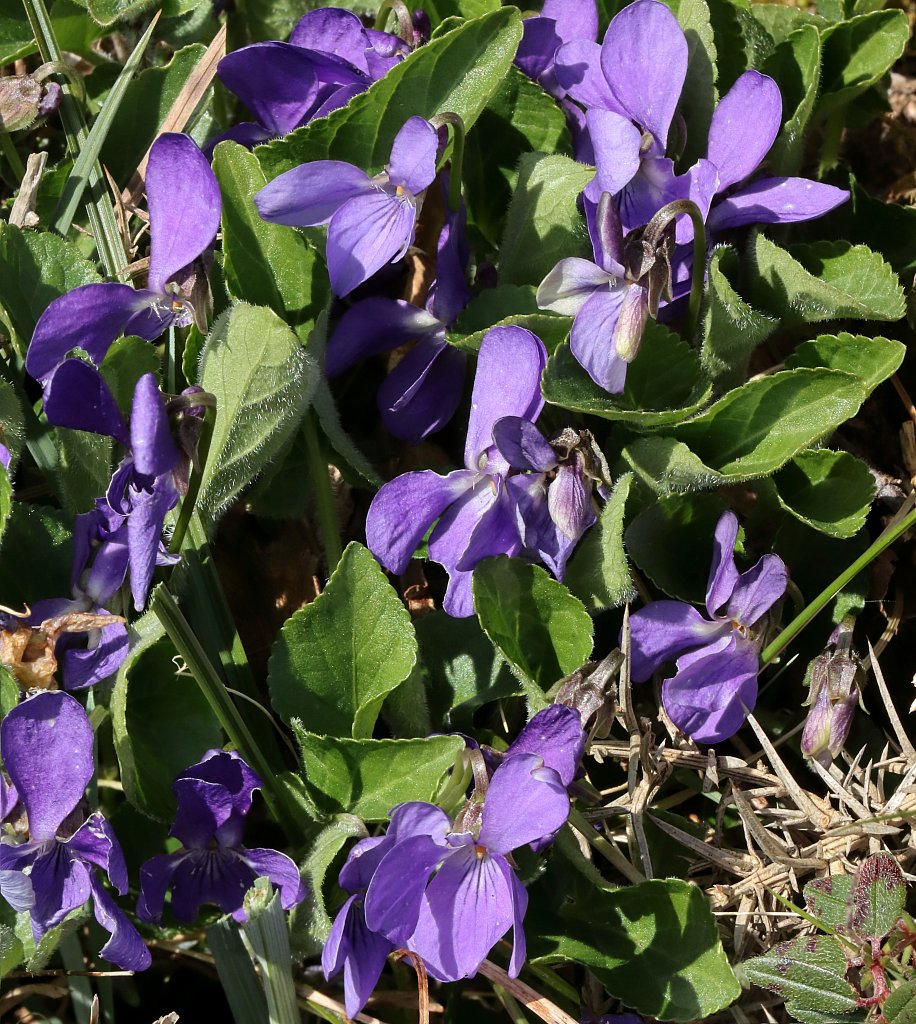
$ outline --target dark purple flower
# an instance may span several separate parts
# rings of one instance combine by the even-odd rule
[[[358,302],[345,312],[329,342],[326,357],[326,370],[330,377],[337,376],[360,360],[387,351],[411,341],[417,342],[394,367],[379,390],[378,404],[385,427],[395,436],[415,443],[444,426],[452,417],[460,402],[464,387],[466,356],[446,341],[446,332],[471,298],[466,276],[469,250],[465,233],[466,213],[463,203],[457,212],[448,211],[438,239],[436,273],[424,309],[401,300],[374,298]]]
[[[192,322],[195,313],[178,288],[187,268],[212,246],[220,220],[221,205],[219,188],[208,162],[189,136],[167,132],[157,139],[150,150],[146,179],[150,224],[150,263],[147,289],[136,289],[116,281],[83,285],[54,300],[39,318],[27,353],[26,369],[36,379],[45,383],[71,350],[82,349],[99,366],[113,341],[122,333],[155,340],[171,325],[184,326]]]
[[[366,532],[368,546],[381,563],[392,572],[402,574],[429,527],[439,520],[429,539],[429,557],[445,566],[450,577],[443,608],[457,618],[473,614],[471,579],[475,565],[484,558],[498,554],[519,554],[524,546],[517,520],[516,504],[506,483],[510,468],[494,443],[494,424],[504,416],[517,416],[533,423],[543,406],[539,380],[546,364],[546,351],[541,340],[523,328],[511,326],[491,328],[482,341],[473,391],[465,453],[465,468],[443,476],[428,470],[403,474],[383,486],[374,498],[367,517]]]
[[[432,809],[426,833],[398,840],[375,867],[364,902],[367,927],[421,956],[431,976],[446,982],[473,976],[491,949],[511,927],[514,938],[509,974],[517,977],[525,958],[525,939],[522,927],[528,897],[508,858],[512,851],[559,830],[569,815],[569,797],[560,776],[537,755],[519,752],[503,761],[491,778],[482,803],[477,795],[452,827],[443,811]]]
[[[782,126],[782,97],[774,80],[755,71],[747,71],[739,77],[717,106],[710,125],[707,159],[716,171],[716,184],[706,220],[710,233],[754,223],[781,224],[807,220],[822,216],[849,199],[849,191],[800,177],[764,177],[748,182],[770,150]]]
[[[426,189],[435,177],[439,135],[429,122],[417,116],[408,119],[395,137],[386,170],[372,178],[351,164],[330,160],[310,162],[285,172],[263,187],[254,198],[260,217],[269,222],[299,226],[328,224],[327,261],[333,293],[343,297],[391,261],[399,260],[413,242],[418,209]]]
[[[343,969],[345,1002],[348,1017],[355,1018],[367,1001],[377,982],[388,956],[397,946],[383,935],[370,930],[365,921],[364,898],[374,872],[383,858],[397,842],[419,835],[435,835],[443,841],[447,830],[447,821],[440,810],[432,805],[418,802],[400,805],[391,811],[391,822],[385,836],[363,839],[352,847],[339,876],[339,883],[344,890],[351,894],[338,913],[322,951],[322,966],[326,979],[330,980]]]
[[[110,823],[97,811],[80,823],[81,814],[76,812],[93,773],[93,731],[86,713],[75,699],[60,691],[43,691],[12,708],[0,725],[3,763],[28,817],[29,841],[18,844],[0,839],[0,871],[27,872],[34,892],[34,905],[29,908],[35,942],[70,913],[92,899],[96,919],[111,936],[99,954],[126,970],[144,970],[152,961],[143,940],[98,879],[100,869],[122,896],[128,890],[127,872],[122,851]]]
[[[304,14],[293,30],[288,43],[272,41],[256,43],[231,52],[219,62],[217,72],[224,85],[244,102],[257,121],[240,123],[209,142],[207,148],[211,151],[218,141],[229,138],[248,146],[285,134],[344,105],[384,75],[410,52],[409,46],[396,36],[365,28],[357,16],[349,11],[331,8],[321,8]]]
[[[74,531],[74,562],[72,583],[75,592],[87,597],[97,606],[106,605],[129,574],[132,595],[138,611],[145,604],[156,565],[174,564],[177,558],[167,554],[161,540],[166,515],[177,503],[179,495],[175,476],[182,459],[171,433],[166,405],[153,374],[144,374],[135,385],[129,425],[125,421],[101,374],[93,366],[73,358],[61,363],[45,389],[45,408],[50,423],[111,436],[129,450],[114,474],[106,494],[90,512],[77,516]]]
[[[689,604],[668,600],[654,601],[631,615],[631,678],[636,682],[644,682],[665,662],[677,658],[677,673],[663,683],[663,706],[674,724],[698,743],[718,743],[734,735],[745,720],[745,707],[752,711],[757,697],[758,654],[760,642],[758,625],[769,610],[784,594],[789,580],[786,566],[776,554],[765,555],[751,568],[741,574],[736,567],[733,552],[738,533],[738,519],[731,511],[721,517],[715,530],[712,565],[707,586],[706,605],[708,620]]]
[[[591,226],[595,263],[578,257],[562,259],[538,287],[537,298],[538,306],[575,318],[570,333],[570,347],[573,355],[600,387],[612,394],[623,393],[627,367],[638,352],[649,311],[649,295],[646,285],[625,268],[624,242],[616,206],[608,193],[604,193]]]
[[[194,922],[202,904],[214,904],[237,921],[246,921],[243,898],[258,876],[266,876],[279,891],[282,908],[289,910],[303,900],[306,892],[295,864],[288,856],[272,849],[248,848],[241,845],[244,820],[250,810],[254,790],[261,787],[261,780],[236,753],[213,749],[179,776],[172,785],[179,805],[170,835],[182,841],[183,851],[151,857],[140,869],[140,895],[136,911],[143,920],[158,922],[162,915],[166,892],[171,889],[171,910],[180,922]]]

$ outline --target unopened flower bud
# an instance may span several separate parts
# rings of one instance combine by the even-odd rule
[[[852,648],[852,640],[854,620],[850,617],[843,620],[830,637],[828,648],[811,663],[810,670],[809,697],[806,703],[810,708],[802,734],[801,747],[803,754],[816,760],[825,767],[839,754],[845,744],[860,695],[858,678],[861,672],[861,663]]]
[[[40,83],[29,75],[4,77],[0,78],[0,128],[8,133],[28,127],[40,115],[43,89]]]

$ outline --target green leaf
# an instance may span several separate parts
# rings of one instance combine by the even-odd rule
[[[887,1024],[916,1024],[916,985],[912,982],[903,982],[894,990],[881,1007],[881,1011]]]
[[[0,603],[10,607],[20,607],[32,604],[51,595],[69,594],[72,538],[72,517],[60,510],[32,505],[18,501],[13,503],[12,510],[3,539],[2,556],[0,560]]]
[[[901,342],[881,337],[866,337],[844,333],[835,336],[823,335],[802,344],[786,359],[787,368],[806,367],[824,367],[849,373],[859,378],[865,388],[866,395],[870,394],[878,385],[889,378],[900,368],[907,349]]]
[[[0,377],[0,442],[6,447],[10,454],[10,470],[14,471],[20,455],[25,438],[25,432],[23,411],[19,397],[11,384],[4,379]]]
[[[797,173],[804,157],[805,132],[814,109],[821,78],[821,35],[813,25],[803,23],[783,42],[779,44],[761,69],[778,83],[783,100],[783,125],[767,157],[767,162],[773,173],[785,175]]]
[[[31,27],[20,0],[0,0],[0,65],[5,65],[33,53],[37,49]]]
[[[160,367],[160,358],[154,346],[142,338],[129,336],[116,340],[106,354],[101,366],[100,370],[122,413],[129,417],[136,384],[140,377],[148,373],[158,374]]]
[[[638,355],[628,369],[624,392],[620,395],[611,395],[594,382],[572,353],[568,343],[561,344],[549,360],[542,380],[542,391],[547,402],[570,410],[589,413],[606,419],[626,423],[636,430],[651,430],[681,422],[705,405],[711,393],[711,386],[702,371],[695,351],[675,334],[651,319],[647,324]]]
[[[817,106],[817,113],[819,117],[844,106],[877,83],[902,55],[909,37],[909,25],[905,13],[900,10],[880,10],[858,16],[831,26],[822,32],[823,56],[823,68],[821,78],[821,93]]]
[[[832,319],[897,320],[905,314],[904,295],[898,279],[891,268],[880,255],[861,245],[854,246],[847,242],[821,242],[782,249],[759,232],[751,244],[751,261],[754,269],[751,300],[788,324],[819,322]]]
[[[728,393],[701,415],[675,428],[672,433],[704,463],[722,475],[736,479],[747,479],[772,473],[800,451],[827,435],[856,413],[866,394],[862,383],[850,374],[834,370],[801,368],[780,372],[748,383]]]
[[[708,265],[706,290],[701,323],[702,343],[700,358],[703,369],[722,388],[734,386],[745,379],[750,356],[754,349],[778,328],[778,321],[750,307],[738,293],[731,282],[738,270],[738,256],[734,249],[723,245],[714,251]]]
[[[0,978],[2,978],[21,963],[24,957],[24,952],[22,944],[10,927],[4,924],[0,924]]]
[[[57,494],[65,508],[72,513],[84,513],[92,508],[97,497],[105,493],[110,481],[112,442],[110,438],[88,432],[59,427],[53,430],[54,443],[59,455],[53,481]]]
[[[584,221],[577,207],[578,197],[593,176],[594,170],[565,156],[530,153],[523,156],[519,163],[518,181],[509,206],[500,252],[499,269],[501,283],[537,286],[560,259],[572,256],[588,256],[590,250]]]
[[[456,619],[439,609],[417,619],[415,624],[420,660],[427,679],[427,695],[433,720],[444,730],[471,729],[473,712],[487,702],[516,694],[519,690],[518,683],[483,631],[476,617]]]
[[[6,528],[7,523],[12,509],[12,486],[9,473],[5,466],[0,463],[0,541],[2,541]]]
[[[716,88],[716,49],[709,8],[705,0],[663,0],[675,15],[684,32],[688,48],[688,60],[686,76],[678,107],[685,120],[687,128],[687,142],[683,156],[684,166],[692,165],[697,159],[705,155],[706,141],[713,112],[718,96]]]
[[[255,150],[268,179],[304,162],[325,159],[345,160],[367,171],[378,171],[389,159],[392,141],[409,115],[427,118],[448,110],[460,116],[469,130],[505,78],[521,38],[521,18],[516,8],[504,8],[465,23],[417,49],[363,94],[325,118],[319,119],[281,139]]]
[[[822,1014],[840,1014],[851,1013],[857,1009],[853,988],[845,979],[847,962],[843,947],[837,939],[831,936],[820,935],[812,937],[800,937],[792,941],[780,943],[766,954],[752,959],[738,966],[739,977],[777,994],[785,1000],[788,1012],[797,1018],[801,1012],[812,1011]]]
[[[564,115],[554,99],[513,65],[502,84],[480,116],[475,131],[469,134],[464,154],[463,180],[470,219],[491,245],[497,245],[502,233],[506,211],[518,178],[519,159],[528,152],[570,153],[571,144]]]
[[[881,853],[870,856],[859,864],[853,877],[850,895],[848,925],[853,932],[864,939],[882,939],[894,929],[903,912],[906,901],[906,883],[900,867],[890,854]]]
[[[571,593],[582,601],[586,608],[593,612],[620,606],[635,595],[623,542],[623,533],[626,505],[633,479],[631,473],[618,477],[611,495],[595,524],[580,542],[568,564],[564,582]]]
[[[127,799],[144,814],[164,822],[172,821],[177,806],[171,786],[174,779],[208,750],[223,744],[222,731],[204,696],[186,672],[179,673],[175,663],[176,653],[158,619],[150,612],[131,626],[131,651],[119,669],[111,699],[111,711],[115,748],[120,768],[120,776]]]
[[[72,243],[50,232],[24,231],[0,221],[0,305],[14,334],[14,341],[23,355],[39,316],[55,298],[81,285],[99,281],[99,275]]]
[[[726,506],[722,498],[714,494],[700,493],[664,497],[638,514],[629,525],[626,532],[626,549],[640,570],[670,597],[690,603],[703,604],[712,551],[712,539],[715,527]]]
[[[665,494],[689,490],[710,489],[724,482],[725,478],[708,467],[684,444],[670,437],[650,436],[637,439],[624,447],[621,453],[623,464],[633,471],[635,477],[649,489],[659,494]]]
[[[383,699],[409,676],[417,657],[417,643],[409,614],[373,556],[360,544],[350,543],[323,592],[312,603],[294,613],[284,625],[271,653],[268,680],[273,707],[285,721],[300,718],[316,731],[333,736],[362,738],[370,736]]]
[[[115,117],[129,85],[145,52],[156,24],[152,22],[136,45],[120,72],[101,109],[95,118],[86,138],[81,142],[79,150],[53,215],[51,228],[65,236],[70,229],[92,172],[98,167],[98,160],[103,144],[114,124]],[[90,10],[94,1],[90,0]]]
[[[101,161],[119,184],[125,185],[161,128],[179,93],[193,72],[205,51],[203,44],[195,43],[176,51],[167,65],[144,69],[128,85],[114,119],[112,127],[102,146]]]
[[[523,680],[534,685],[526,689],[535,700],[556,682],[584,664],[591,655],[593,643],[593,623],[582,603],[540,567],[503,555],[480,562],[475,568],[473,576],[474,605],[481,625],[490,639]]]
[[[93,19],[103,26],[108,26],[120,21],[136,18],[155,6],[155,0],[88,0],[88,9]]]
[[[800,453],[778,472],[774,478],[780,504],[793,515],[813,528],[834,537],[851,538],[864,524],[875,494],[875,480],[866,464],[847,452],[818,449]]]
[[[332,921],[327,909],[324,891],[325,878],[333,862],[350,838],[364,838],[367,832],[361,821],[351,815],[339,815],[318,834],[311,843],[307,857],[300,867],[300,873],[307,888],[306,899],[293,910],[290,920],[290,943],[295,956],[309,957],[319,955],[330,931]]]
[[[665,1020],[686,1021],[704,1019],[732,1003],[741,991],[726,958],[708,900],[697,886],[675,879],[650,881],[610,892],[590,887],[586,898],[562,908],[549,928],[541,921],[529,942],[529,954],[535,964],[580,963],[588,967],[612,995],[641,1014]]]
[[[852,884],[852,876],[848,875],[832,874],[813,880],[805,885],[803,892],[807,912],[829,928],[837,929],[845,926],[847,921],[849,901]]]
[[[466,744],[460,736],[442,736],[408,739],[353,739],[319,735],[306,731],[300,722],[293,721],[293,729],[301,750],[304,778],[310,795],[318,808],[328,814],[348,812],[366,821],[386,821],[392,808],[399,803],[414,801],[433,802],[444,775],[452,768]]]
[[[197,506],[201,514],[212,522],[224,508],[284,446],[300,424],[314,390],[317,374],[292,330],[270,309],[240,303],[226,311],[214,324],[201,356],[200,386],[217,397],[215,424]]]
[[[715,0],[708,6],[716,53],[716,84],[720,94],[726,93],[742,73],[754,66],[755,51],[746,26],[750,24],[759,35],[763,32],[752,18],[746,6],[737,0]]]
[[[255,156],[237,143],[226,141],[217,146],[212,166],[222,192],[222,224],[225,280],[232,297],[271,308],[294,327],[314,322],[326,303],[328,296],[327,274],[322,262],[303,236],[292,227],[269,223],[261,219],[254,204],[254,196],[267,182]]]
[[[810,24],[821,30],[828,26],[827,20],[800,8],[767,3],[767,2],[751,2],[750,7],[751,14],[771,38],[775,45],[784,41],[802,25]]]

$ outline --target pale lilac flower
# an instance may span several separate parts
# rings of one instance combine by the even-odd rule
[[[254,200],[262,220],[296,226],[328,224],[327,261],[333,293],[343,297],[387,264],[403,258],[414,239],[418,209],[426,189],[435,178],[439,135],[429,122],[417,116],[408,119],[395,137],[386,170],[372,178],[353,164],[330,160],[310,162],[282,173],[258,192]]]

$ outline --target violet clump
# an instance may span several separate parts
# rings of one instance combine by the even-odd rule
[[[384,171],[374,177],[346,162],[331,160],[314,161],[285,171],[266,185],[254,197],[261,219],[274,223],[297,226],[327,225],[327,265],[333,292],[344,297],[388,263],[399,260],[413,243],[418,211],[426,190],[435,178],[439,141],[436,129],[425,119],[415,116],[408,119],[394,138],[390,159]]]
[[[39,317],[26,357],[26,368],[33,377],[45,384],[72,349],[82,349],[96,365],[100,365],[113,341],[122,333],[153,341],[171,326],[187,326],[199,314],[181,288],[194,273],[192,265],[211,249],[220,221],[221,201],[219,188],[208,161],[188,135],[167,133],[159,136],[150,150],[146,178],[150,226],[150,261],[147,288],[139,289],[117,282],[92,283],[78,287],[55,299]]]
[[[140,868],[140,896],[136,910],[142,920],[158,922],[162,916],[166,892],[171,890],[171,911],[182,923],[196,920],[201,904],[214,904],[237,921],[247,920],[242,900],[258,876],[266,876],[279,891],[281,906],[287,911],[305,899],[306,891],[295,863],[288,856],[273,849],[249,848],[242,845],[244,821],[252,806],[253,794],[263,783],[237,753],[212,749],[197,763],[185,770],[172,785],[179,805],[170,834],[181,841],[184,848],[179,852],[156,855]]]
[[[35,898],[29,910],[35,941],[91,899],[96,920],[111,936],[99,954],[126,970],[144,970],[151,962],[150,954],[139,934],[97,877],[100,870],[122,896],[128,891],[127,871],[121,847],[109,823],[98,810],[84,819],[78,809],[93,774],[93,731],[85,711],[75,699],[60,691],[42,691],[11,709],[0,724],[3,763],[28,819],[28,841],[19,844],[4,835],[0,841],[0,874],[9,871],[27,873]]]
[[[676,726],[698,743],[719,743],[735,734],[756,702],[759,651],[764,617],[785,593],[789,579],[786,567],[777,554],[765,554],[753,567],[739,574],[733,553],[738,534],[738,519],[731,511],[720,517],[714,533],[713,559],[707,585],[706,600],[707,620],[690,604],[671,600],[653,601],[630,616],[631,646],[631,676],[634,682],[644,682],[664,663],[676,658],[677,673],[662,684],[663,708]]]

